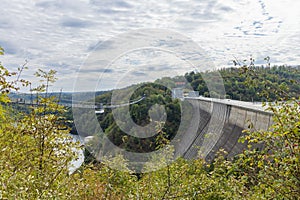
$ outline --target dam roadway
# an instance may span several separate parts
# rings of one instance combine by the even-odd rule
[[[242,131],[249,128],[250,122],[253,125],[252,130],[267,130],[272,123],[272,113],[267,111],[263,108],[261,103],[244,102],[240,101],[225,99],[219,99],[199,97],[188,97],[183,100],[192,105],[193,109],[192,115],[190,119],[190,125],[183,135],[180,136],[180,142],[175,144],[175,154],[180,155],[187,159],[191,159],[201,157],[208,161],[212,160],[218,150],[222,148],[228,153],[227,157],[231,158],[235,155],[243,151],[247,146],[247,144],[238,142],[238,139],[243,135]],[[255,148],[261,148],[261,146],[256,145]]]

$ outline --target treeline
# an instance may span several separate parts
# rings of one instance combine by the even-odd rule
[[[300,87],[299,83],[300,79],[300,67],[282,66],[275,66],[271,67],[263,66],[254,66],[246,69],[244,68],[224,68],[216,71],[212,71],[203,73],[197,73],[191,72],[184,75],[187,81],[192,87],[194,90],[199,91],[199,94],[206,97],[210,97],[212,95],[216,98],[225,98],[246,101],[273,101],[277,98],[275,93],[270,93],[268,97],[265,92],[266,90],[270,90],[274,88],[286,88],[286,95],[292,97],[299,97],[300,93]],[[214,91],[209,91],[203,77],[210,81],[214,81],[215,77],[217,77],[217,74],[220,74],[223,79],[223,83],[225,88],[226,96],[219,96],[218,94],[214,94]],[[256,83],[249,84],[250,80],[249,79],[249,72],[244,71],[246,70],[251,71],[251,79]]]

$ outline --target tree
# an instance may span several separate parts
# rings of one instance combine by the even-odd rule
[[[289,91],[287,84],[279,84],[266,80],[265,83],[266,89],[263,90],[260,95],[264,95],[269,102],[264,104],[265,108],[273,113],[273,125],[267,130],[254,130],[250,123],[250,129],[243,131],[247,134],[239,140],[243,142],[247,141],[249,149],[237,156],[237,160],[233,164],[233,168],[238,177],[247,180],[246,185],[253,193],[253,198],[260,199],[264,198],[271,199],[298,199],[300,195],[300,150],[299,146],[300,138],[300,117],[299,113],[300,107],[300,99],[293,97]],[[255,75],[257,72],[255,67],[243,66],[244,73],[246,80],[246,84],[256,88],[259,83]],[[255,148],[258,144],[264,147],[259,150]],[[291,70],[299,75],[299,71]],[[271,102],[272,99],[278,99],[274,102]],[[297,78],[293,82],[297,84]],[[277,72],[277,68],[272,70]],[[268,62],[270,58],[266,57]],[[266,66],[270,66],[269,62]]]
[[[60,198],[67,199],[76,195],[69,186],[74,177],[69,175],[70,162],[78,157],[75,149],[80,146],[73,141],[69,134],[69,130],[65,129],[64,125],[60,123],[62,121],[61,114],[65,112],[64,108],[56,103],[54,97],[48,97],[47,93],[43,96],[39,95],[39,101],[40,105],[31,107],[29,115],[22,115],[22,113],[18,116],[13,115],[9,107],[7,94],[13,89],[17,89],[14,82],[6,82],[7,78],[17,74],[11,73],[1,65],[1,71],[0,78],[1,82],[0,129],[0,148],[1,152],[0,157],[0,196],[4,199],[41,199]],[[47,72],[40,70],[36,75],[43,78],[46,82],[34,90],[38,92],[43,92],[48,90],[49,84],[55,80],[55,72],[51,70]]]

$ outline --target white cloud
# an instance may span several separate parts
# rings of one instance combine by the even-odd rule
[[[132,0],[64,0],[56,1],[52,0],[38,1],[30,0],[25,2],[20,0],[1,0],[2,14],[0,21],[0,45],[6,49],[7,54],[0,58],[4,65],[11,69],[15,69],[19,65],[23,64],[25,59],[29,60],[30,69],[53,67],[58,70],[59,80],[54,89],[58,89],[62,87],[66,90],[71,91],[73,86],[73,80],[76,72],[98,41],[102,41],[126,31],[141,28],[161,28],[174,30],[186,35],[198,43],[214,61],[217,66],[227,65],[234,56],[243,59],[251,54],[259,60],[266,56],[281,63],[292,64],[300,64],[299,56],[300,16],[298,10],[300,3],[292,0],[257,0],[253,1],[247,0],[163,0],[159,1],[149,0],[136,1]],[[26,77],[31,72],[25,72]]]

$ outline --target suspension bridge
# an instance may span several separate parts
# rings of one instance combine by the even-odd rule
[[[134,104],[136,104],[140,102],[146,98],[146,96],[144,95],[138,99],[123,103],[117,104],[106,104],[89,101],[80,101],[65,99],[60,99],[58,102],[58,104],[66,107],[78,108],[95,109],[95,113],[98,114],[100,114],[104,112],[104,109],[112,109],[127,106]],[[19,98],[8,103],[12,104],[16,104],[30,106],[45,106],[45,104],[38,102],[39,101],[33,102],[32,100],[30,101],[26,101],[25,99]]]

